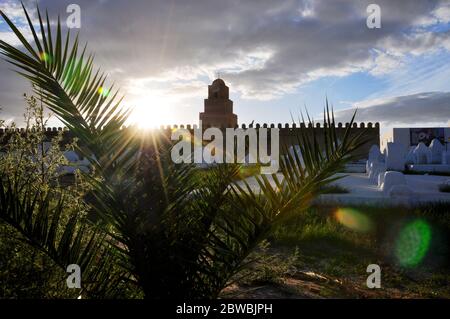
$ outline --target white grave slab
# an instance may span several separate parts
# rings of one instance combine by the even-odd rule
[[[442,155],[445,149],[444,147],[439,140],[435,138],[432,141],[429,148],[431,152],[431,163],[434,164],[442,164]]]
[[[405,152],[403,144],[390,142],[388,144],[387,142],[386,153],[386,170],[389,171],[403,171],[405,168]]]
[[[405,176],[403,173],[395,171],[386,171],[384,175],[384,181],[382,185],[382,190],[387,196],[390,192],[392,187],[398,185],[406,185],[406,181]]]
[[[416,164],[431,164],[432,156],[431,150],[422,142],[420,142],[417,146],[414,151],[415,161]]]

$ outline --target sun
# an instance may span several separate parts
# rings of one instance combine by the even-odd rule
[[[149,128],[157,128],[163,125],[170,124],[173,117],[170,106],[164,98],[152,97],[146,97],[131,102],[131,104],[133,109],[130,115],[130,122],[132,125],[136,125],[140,128],[148,129]]]

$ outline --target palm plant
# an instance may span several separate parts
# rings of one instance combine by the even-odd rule
[[[66,289],[62,274],[71,261],[88,270],[84,274],[86,290],[96,295],[109,296],[116,290],[109,284],[116,281],[111,275],[113,267],[111,261],[112,255],[102,239],[101,234],[86,218],[88,207],[82,199],[89,187],[78,174],[70,185],[62,186],[59,169],[68,163],[61,148],[63,132],[59,131],[49,144],[44,130],[45,124],[42,105],[38,105],[34,97],[24,96],[28,105],[24,117],[26,125],[25,131],[17,131],[14,124],[1,136],[2,152],[0,164],[0,218],[16,229],[13,243],[25,248],[21,251],[14,247],[17,255],[30,251],[41,256],[38,261],[28,260],[28,256],[21,256],[19,262],[23,262],[23,258],[39,267],[40,262],[53,269],[55,265],[40,252],[45,252],[61,269],[50,276],[56,279],[51,281],[61,287],[64,294],[73,296],[77,292]],[[65,150],[72,150],[76,140],[63,146]],[[1,229],[6,233],[8,228],[2,222]],[[41,296],[46,295],[47,291],[41,291]],[[23,239],[29,247],[22,244]],[[10,278],[2,278],[8,282]]]
[[[97,214],[98,224],[93,228],[89,221],[73,216],[67,225],[59,225],[68,233],[61,244],[52,234],[52,228],[59,213],[58,205],[48,206],[45,202],[31,205],[34,194],[15,190],[9,186],[7,176],[1,176],[0,195],[1,218],[15,227],[63,267],[69,263],[81,263],[86,271],[91,266],[84,258],[100,260],[99,251],[107,252],[125,275],[111,278],[105,275],[93,277],[92,281],[131,281],[142,290],[146,298],[215,298],[238,272],[249,262],[248,256],[267,235],[275,225],[305,210],[326,184],[336,179],[333,175],[352,159],[354,151],[365,142],[362,136],[351,134],[350,125],[343,137],[338,141],[333,115],[326,106],[325,145],[318,145],[316,131],[311,136],[303,128],[297,139],[302,155],[285,152],[280,163],[280,175],[255,176],[261,191],[255,192],[246,181],[236,182],[234,178],[240,168],[235,165],[221,165],[209,171],[207,179],[196,178],[197,169],[191,165],[173,163],[170,159],[170,142],[155,137],[147,144],[123,128],[130,111],[121,106],[118,93],[108,94],[112,89],[105,90],[106,77],[98,71],[94,72],[92,55],[86,56],[86,47],[79,53],[78,35],[73,41],[68,30],[64,41],[59,18],[54,32],[47,13],[44,24],[39,7],[37,11],[39,23],[40,38],[25,7],[24,11],[35,43],[29,42],[8,17],[0,11],[1,15],[22,43],[24,51],[0,40],[0,52],[8,62],[18,68],[18,73],[29,80],[43,101],[80,141],[80,151],[90,159],[96,175],[91,178],[92,192],[89,203]],[[98,275],[109,271],[103,267],[94,267]],[[96,286],[92,285],[90,291],[92,296],[99,296]],[[31,217],[35,226],[26,226]]]

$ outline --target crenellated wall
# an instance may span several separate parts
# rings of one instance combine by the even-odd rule
[[[269,124],[265,123],[263,124],[243,124],[237,127],[245,129],[246,128],[258,128],[263,127],[268,128],[293,129],[300,128],[300,126],[305,127],[311,128],[313,125],[302,123],[299,125],[295,123],[291,124],[288,123],[284,124],[279,123],[277,124]],[[148,129],[147,131],[164,130],[172,129],[177,128],[181,128],[194,129],[199,127],[195,123],[194,125],[188,124],[187,125],[181,124],[175,124],[173,125],[161,125],[160,127],[152,129]],[[353,123],[352,128],[379,128],[379,123],[372,124],[371,122],[367,123],[367,124],[363,122],[359,123]],[[68,131],[67,127],[47,127],[46,130],[48,132]],[[10,131],[25,132],[25,128],[15,128],[14,130],[6,128],[0,128],[0,134]],[[337,128],[345,128],[349,126],[349,123],[342,124],[344,123],[337,123]],[[320,123],[315,123],[314,128],[323,128],[324,126]],[[203,125],[203,129],[211,127]],[[141,130],[146,131],[145,128]],[[223,129],[226,127],[220,127]]]
[[[300,127],[306,128],[307,134],[312,134],[313,129],[317,134],[319,146],[324,143],[323,136],[324,125],[320,123],[315,123],[314,127],[310,124],[306,123],[294,124],[296,123],[287,124],[269,124],[268,123],[249,125],[243,124],[239,127],[243,129],[253,127],[257,129],[262,128],[278,128],[280,131],[280,146],[284,145],[288,146],[298,144],[297,136],[300,134]],[[379,123],[353,123],[350,132],[351,135],[356,135],[364,132],[365,136],[368,140],[366,144],[361,147],[357,153],[358,158],[362,159],[367,158],[369,150],[372,145],[380,145],[380,128]],[[141,136],[144,136],[148,134],[162,134],[168,136],[173,129],[181,128],[185,128],[192,131],[199,127],[196,125],[191,125],[164,125],[155,129],[141,130]],[[60,131],[64,131],[64,137],[70,139],[72,134],[64,127],[50,127],[46,129],[46,134],[49,138],[56,135]],[[338,138],[342,138],[344,135],[349,123],[337,123],[336,131]],[[6,134],[11,130],[0,129],[0,136],[6,133]],[[25,133],[25,129],[16,129],[16,131]],[[209,127],[207,126],[203,126],[203,130]],[[221,129],[225,129],[223,126]],[[128,128],[124,128],[126,131]]]

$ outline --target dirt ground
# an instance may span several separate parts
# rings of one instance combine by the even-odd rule
[[[352,299],[381,298],[395,299],[410,298],[450,298],[450,272],[440,269],[421,268],[412,270],[406,270],[393,266],[382,260],[374,260],[381,268],[381,288],[368,288],[366,283],[368,275],[366,267],[375,256],[358,252],[333,253],[329,248],[324,247],[322,252],[304,250],[288,272],[267,280],[257,280],[250,282],[233,284],[223,291],[224,298],[278,299],[314,299],[331,298],[335,299],[348,298]],[[289,250],[283,246],[282,248],[271,248],[269,254],[278,254],[279,259],[284,257]]]

